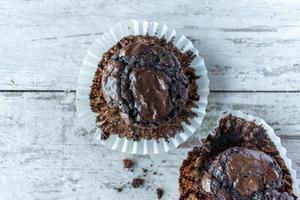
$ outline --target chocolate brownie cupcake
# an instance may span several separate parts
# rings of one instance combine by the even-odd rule
[[[182,107],[186,102],[188,98],[188,78],[184,75],[179,62],[175,55],[171,52],[159,45],[139,41],[126,46],[116,53],[109,61],[103,72],[102,79],[102,85],[103,95],[108,105],[112,108],[117,108],[120,112],[121,116],[127,124],[143,128],[159,127],[172,119],[181,111]]]
[[[271,140],[263,127],[252,121],[248,121],[238,117],[229,115],[219,120],[219,127],[215,129],[213,134],[210,134],[207,138],[202,140],[202,145],[199,147],[194,147],[192,151],[188,153],[188,157],[184,160],[180,169],[180,176],[179,180],[180,190],[180,200],[220,199],[245,200],[255,200],[262,199],[271,200],[275,199],[284,200],[297,198],[293,193],[291,175],[283,159],[280,155],[275,145]]]
[[[168,42],[164,39],[146,35],[146,36],[138,35],[140,36],[128,36],[122,39],[104,54],[95,74],[90,95],[90,105],[93,111],[98,113],[97,121],[102,131],[101,139],[106,139],[111,135],[116,134],[121,137],[134,140],[147,139],[158,139],[163,138],[167,139],[183,129],[181,122],[187,122],[197,114],[191,111],[196,105],[194,101],[199,100],[196,81],[199,77],[196,74],[194,69],[190,65],[194,57],[193,53],[189,51],[184,53],[174,46],[172,42]]]

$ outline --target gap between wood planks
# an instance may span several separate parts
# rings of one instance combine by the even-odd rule
[[[300,93],[300,90],[278,90],[274,91],[270,90],[260,90],[256,91],[250,90],[210,90],[210,93]],[[33,92],[31,93],[40,92],[49,93],[53,92],[57,93],[61,92],[62,93],[76,93],[76,90],[2,90],[4,89],[0,90],[0,93],[11,92],[24,92],[28,93]]]

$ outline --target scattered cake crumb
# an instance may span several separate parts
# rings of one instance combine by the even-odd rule
[[[123,191],[124,186],[120,186],[122,187],[114,187],[114,191],[115,190],[120,193],[121,192]]]
[[[137,178],[133,178],[131,182],[127,182],[128,186],[129,184],[134,188],[138,188],[142,186],[144,186],[145,179],[138,177]],[[134,160],[130,159],[123,159],[123,167],[124,169],[128,169],[129,171],[133,172],[133,167],[134,167],[136,163]],[[157,198],[160,199],[161,199],[164,193],[164,190],[160,188],[157,188],[156,190]],[[123,191],[126,184],[124,185],[112,188],[115,190],[119,193]],[[149,174],[149,169],[145,168],[141,168],[143,173],[142,176],[145,177]],[[154,170],[153,175],[158,175],[162,175],[161,173],[159,174],[157,173],[159,172],[155,171]],[[145,188],[147,191],[151,189],[150,185],[146,188]],[[151,167],[154,165],[152,164],[149,166]],[[151,170],[150,170],[151,173],[153,171]],[[152,190],[153,192],[153,189]]]
[[[148,172],[148,169],[144,168],[142,168],[144,174]]]
[[[164,193],[164,190],[160,188],[157,188],[156,191],[158,200],[159,199],[161,199]]]
[[[144,185],[144,181],[146,180],[139,178],[134,178],[131,183],[131,185],[135,188],[137,188]]]
[[[123,168],[127,169],[131,169],[131,171],[134,171],[130,168],[133,168],[135,164],[136,163],[132,160],[128,159],[124,159],[123,162]]]

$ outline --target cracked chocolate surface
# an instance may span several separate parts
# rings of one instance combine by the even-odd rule
[[[102,85],[104,96],[107,102],[111,107],[115,107],[119,109],[123,118],[128,123],[140,127],[157,127],[171,120],[180,112],[182,107],[186,102],[188,98],[188,88],[189,84],[188,79],[183,73],[179,62],[175,55],[171,52],[158,45],[141,42],[135,42],[124,47],[112,57],[104,71],[102,81]]]
[[[204,177],[201,181],[201,186],[206,192],[211,193],[216,199],[270,199],[274,198],[277,199],[290,196],[288,194],[279,192],[282,186],[283,181],[282,178],[282,172],[277,162],[272,158],[263,152],[240,147],[232,147],[221,153],[213,160],[207,171],[204,171]]]

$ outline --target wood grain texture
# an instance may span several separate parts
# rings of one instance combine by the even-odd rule
[[[101,200],[156,199],[155,189],[160,186],[166,190],[163,200],[178,200],[178,169],[188,150],[193,146],[198,144],[198,138],[207,135],[211,129],[217,125],[216,120],[222,111],[234,109],[243,110],[266,120],[280,137],[300,178],[300,77],[300,0],[276,0],[272,1],[262,0],[235,0],[201,1],[194,0],[184,1],[179,0],[169,1],[163,0],[151,2],[144,0],[119,0],[105,1],[83,0],[79,1],[65,0],[0,0],[0,199],[11,200],[19,199],[26,200],[74,200],[78,199]],[[191,39],[206,61],[210,83],[210,88],[214,91],[209,98],[208,112],[199,131],[179,148],[168,153],[157,156],[134,156],[111,151],[100,145],[95,138],[93,131],[88,131],[76,124],[75,92],[62,92],[76,89],[77,74],[87,49],[95,39],[108,30],[110,26],[120,21],[134,18],[166,23]],[[142,167],[149,169],[144,188],[134,189],[127,184],[132,178],[142,176]],[[139,164],[133,172],[124,171],[121,161],[124,158],[133,158]],[[124,191],[119,193],[112,188],[124,186]],[[26,92],[3,92],[19,90]]]
[[[206,61],[212,90],[232,91],[247,90],[255,91],[262,90],[279,91],[283,90],[300,91],[300,59],[299,55],[300,47],[300,4],[299,0],[253,1],[242,0],[237,2],[233,0],[205,1],[199,1],[195,0],[185,1],[178,0],[172,1],[161,0],[154,3],[145,0],[103,1],[95,1],[91,0],[77,1],[66,0],[8,1],[2,0],[0,4],[0,90],[75,90],[77,74],[81,62],[89,45],[112,25],[121,20],[136,18],[159,21],[167,24],[189,37],[194,43]]]
[[[94,134],[76,126],[74,120],[76,115],[74,101],[75,93],[52,93],[9,92],[0,94],[0,103],[2,111],[0,117],[0,167],[1,171],[0,182],[0,199],[22,199],[26,200],[39,199],[45,200],[64,199],[71,200],[80,199],[101,200],[142,199],[149,200],[155,199],[155,191],[156,187],[162,187],[167,191],[163,199],[174,200],[178,198],[178,168],[188,149],[197,143],[197,137],[208,133],[216,124],[217,117],[225,109],[240,109],[262,117],[274,127],[277,133],[282,139],[283,145],[287,148],[288,156],[292,159],[294,167],[297,171],[300,179],[300,161],[299,152],[300,120],[297,116],[300,111],[300,105],[295,102],[300,102],[300,94],[278,93],[211,93],[208,109],[208,113],[203,123],[203,128],[189,141],[176,150],[157,156],[133,156],[111,151],[100,145],[94,138]],[[144,188],[134,189],[127,184],[134,177],[142,176],[142,167],[149,169]],[[138,165],[134,172],[123,171],[121,160],[128,157],[135,159]],[[112,188],[121,186],[125,184],[124,192],[119,193]],[[153,175],[154,170],[162,175]]]

